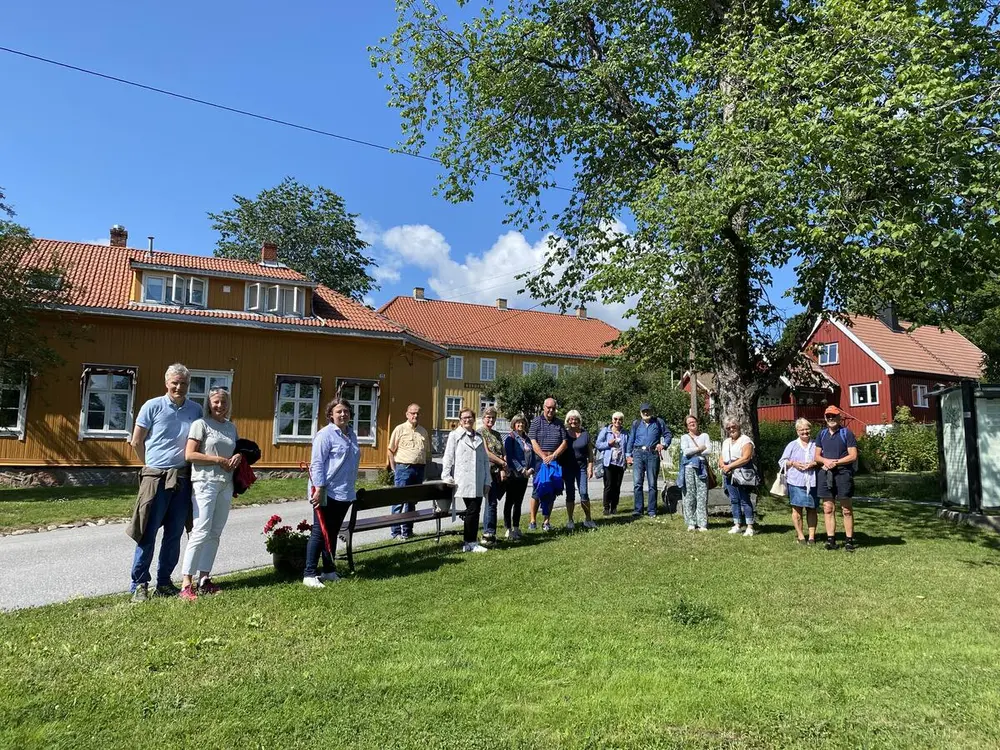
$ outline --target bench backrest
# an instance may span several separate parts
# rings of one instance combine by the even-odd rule
[[[403,487],[391,487],[371,490],[367,489],[358,489],[355,504],[355,510],[363,510],[424,501],[432,501],[442,499],[451,499],[454,492],[454,486],[445,482],[437,481]]]

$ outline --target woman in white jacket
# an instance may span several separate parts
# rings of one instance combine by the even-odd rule
[[[455,496],[463,499],[466,510],[464,517],[463,552],[486,552],[487,548],[478,543],[479,518],[483,497],[488,495],[491,484],[488,457],[483,439],[475,430],[475,413],[470,409],[463,409],[460,413],[460,426],[449,434],[444,454],[442,480],[456,485]]]

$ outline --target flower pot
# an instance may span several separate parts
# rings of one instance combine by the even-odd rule
[[[294,553],[289,554],[285,553],[272,553],[272,560],[275,572],[280,578],[290,579],[302,577],[305,566],[305,550],[298,554]]]

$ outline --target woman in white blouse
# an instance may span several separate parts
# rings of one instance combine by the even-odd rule
[[[808,420],[801,418],[795,422],[797,437],[787,445],[779,461],[780,468],[784,471],[792,512],[793,523],[799,544],[814,544],[817,525],[817,493],[815,451],[815,444],[810,438],[812,425]],[[802,508],[806,509],[807,519],[808,539],[803,535]]]
[[[678,486],[683,492],[683,514],[688,531],[708,531],[707,499],[708,485],[708,466],[707,455],[711,445],[711,440],[707,433],[699,432],[699,424],[696,416],[688,416],[685,421],[687,431],[681,438],[680,444],[681,456],[681,465],[677,482]]]

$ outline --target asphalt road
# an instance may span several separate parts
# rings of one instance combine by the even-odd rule
[[[10,610],[49,604],[77,598],[127,592],[130,581],[129,573],[135,544],[125,533],[125,524],[110,524],[105,526],[83,527],[17,536],[0,537],[0,610]],[[275,513],[294,526],[299,520],[311,518],[309,503],[302,501],[254,507],[236,508],[231,513],[222,537],[214,571],[217,575],[271,565],[271,556],[266,552],[261,532],[266,520]],[[354,543],[359,546],[390,538],[388,528],[357,534]],[[601,480],[592,480],[589,489],[599,516],[601,492]],[[416,533],[433,532],[433,521],[416,525]],[[528,498],[523,503],[522,529],[527,527]],[[563,507],[565,498],[559,498],[555,507]],[[179,581],[179,564],[173,579]],[[155,559],[151,571],[155,582]],[[628,510],[628,503],[623,503],[621,510]],[[443,526],[451,528],[451,522],[443,522]]]

